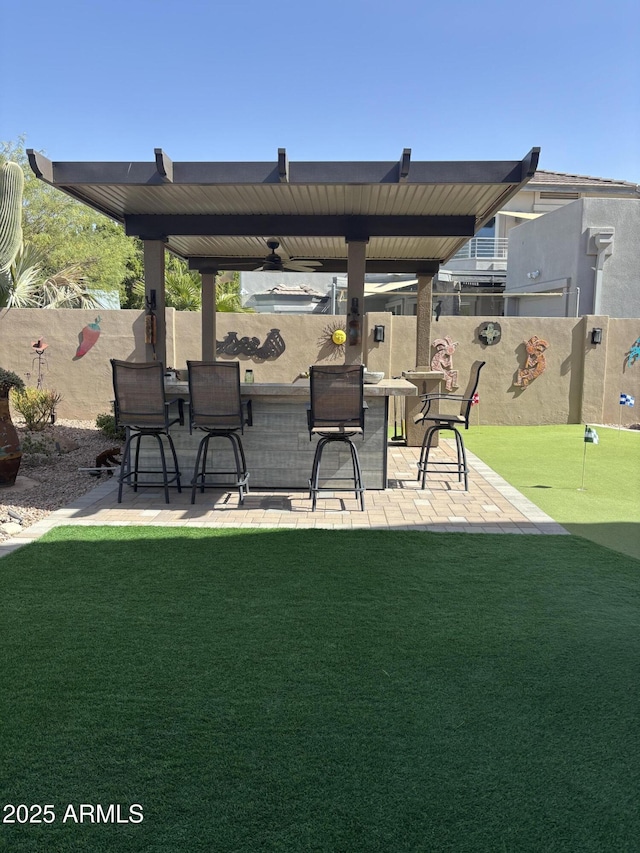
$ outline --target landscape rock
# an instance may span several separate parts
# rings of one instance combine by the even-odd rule
[[[16,522],[7,522],[0,524],[0,531],[7,536],[13,536],[22,531],[22,526]]]
[[[71,503],[77,498],[94,488],[100,481],[78,468],[94,468],[96,456],[102,452],[109,441],[97,428],[94,421],[76,421],[60,419],[53,425],[48,425],[44,431],[36,434],[37,441],[23,427],[16,425],[23,448],[22,464],[15,486],[0,490],[0,519],[9,519],[12,513],[20,517],[23,523],[18,529],[23,530],[44,518],[54,511]],[[0,523],[0,541],[10,538],[10,534],[4,531]],[[49,454],[41,452],[43,447],[52,449]],[[56,444],[66,449],[56,453]],[[28,450],[30,443],[34,452]]]

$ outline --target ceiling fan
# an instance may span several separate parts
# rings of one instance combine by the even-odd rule
[[[276,252],[281,243],[275,238],[268,238],[267,245],[271,252],[265,259],[263,263],[256,271],[273,271],[284,272],[288,271],[299,272],[313,272],[315,268],[322,266],[320,261],[306,260],[297,260],[290,258],[284,251]]]

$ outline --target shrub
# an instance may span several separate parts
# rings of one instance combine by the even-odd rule
[[[56,407],[63,397],[55,391],[35,388],[27,386],[23,389],[13,388],[11,392],[11,401],[15,409],[24,418],[26,429],[30,431],[41,431],[54,420]]]
[[[106,437],[115,441],[124,441],[126,436],[124,428],[116,426],[114,414],[102,413],[97,416],[96,421],[96,426]]]
[[[53,454],[54,448],[51,440],[44,437],[34,437],[30,435],[26,435],[22,438],[21,445],[21,449],[24,454],[35,455],[49,457]]]
[[[16,373],[0,368],[0,397],[7,397],[12,388],[16,388],[21,390],[25,387],[24,382]]]

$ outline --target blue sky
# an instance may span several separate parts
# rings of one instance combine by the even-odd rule
[[[542,148],[540,168],[640,182],[640,4],[635,0],[541,0],[537,3],[455,0],[444,2],[337,0],[285,2],[173,0],[61,0],[57,2],[0,0],[4,35],[1,52],[0,140],[26,135],[26,146],[42,150],[53,160],[152,160],[154,147],[162,147],[173,160],[276,160],[278,147],[286,147],[290,160],[396,160],[407,146],[414,160],[521,159],[534,145]]]

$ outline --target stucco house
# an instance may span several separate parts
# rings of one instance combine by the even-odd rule
[[[506,300],[505,314],[515,316],[578,316],[589,314],[623,318],[640,318],[640,201],[631,199],[584,197],[537,219],[512,229],[509,238],[509,260],[505,293]]]
[[[477,316],[500,316],[504,314],[555,316],[596,313],[594,266],[598,261],[593,234],[585,229],[618,225],[610,264],[608,248],[600,259],[605,265],[600,277],[602,288],[602,313],[620,317],[640,316],[640,289],[638,285],[638,246],[637,218],[640,213],[640,186],[627,181],[538,170],[528,183],[449,261],[441,267],[433,289],[434,306],[441,314]],[[385,308],[376,300],[376,310],[391,310],[397,314],[413,314],[415,304],[415,282],[408,281],[399,291],[389,296]],[[572,297],[547,296],[560,286],[573,288]],[[543,272],[543,257],[547,262]]]

